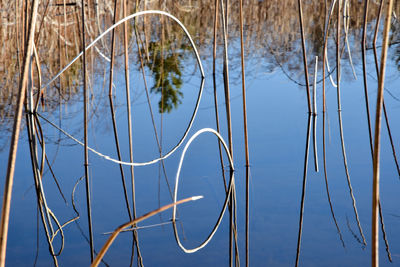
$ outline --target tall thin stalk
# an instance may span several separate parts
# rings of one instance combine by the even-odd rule
[[[388,116],[384,99],[383,100],[383,108],[385,119],[386,124],[390,142],[394,159],[399,177],[400,179],[400,168],[395,149],[393,138],[391,132]],[[373,45],[373,49],[375,62],[376,70],[377,77],[379,77],[379,69],[378,64],[377,48],[376,44],[379,27],[383,5],[383,0],[381,0],[378,16],[376,21],[376,25],[374,34]]]
[[[336,73],[337,85],[337,98],[338,114],[340,133],[341,144],[343,160],[346,176],[347,181],[351,198],[352,198],[352,202],[353,208],[357,223],[360,234],[363,240],[363,244],[366,245],[366,242],[361,225],[356,205],[356,201],[354,196],[352,187],[348,168],[346,152],[345,147],[343,130],[342,117],[341,103],[340,88],[341,68],[340,63],[341,65],[340,39],[341,37],[340,33],[341,29],[341,19],[342,13],[341,15],[342,0],[338,0],[337,3],[338,8],[337,9],[337,30],[336,51],[337,69]]]
[[[39,0],[33,0],[32,3],[28,35],[28,40],[24,50],[25,54],[24,59],[23,72],[20,79],[18,97],[14,119],[13,129],[9,153],[3,198],[0,231],[0,267],[5,266],[6,251],[8,232],[11,199],[16,157],[22,116],[22,109],[25,98],[28,79],[29,69],[33,49],[35,29]]]
[[[93,262],[94,256],[93,232],[92,227],[91,208],[90,191],[89,170],[88,147],[88,96],[86,80],[87,73],[86,72],[86,61],[85,28],[85,1],[81,0],[82,10],[81,8],[82,14],[82,39],[83,61],[83,87],[84,109],[84,167],[85,173],[86,195],[86,199],[88,218],[89,235],[90,245],[90,250],[91,262]]]
[[[367,115],[368,128],[370,145],[371,151],[371,155],[373,155],[372,135],[371,124],[370,116],[369,103],[368,95],[367,80],[366,58],[366,42],[367,22],[368,12],[369,0],[365,0],[364,13],[364,21],[362,39],[361,45],[363,70],[363,74],[364,90],[365,100]]]
[[[313,88],[313,109],[312,113],[313,119],[313,143],[314,159],[314,163],[315,171],[318,172],[319,170],[318,163],[318,159],[317,140],[317,102],[316,97],[317,85],[318,65],[318,56],[316,56],[315,63],[314,79]]]
[[[374,141],[373,175],[372,207],[372,227],[371,231],[372,241],[371,251],[372,257],[372,267],[379,266],[379,231],[378,227],[379,223],[378,221],[379,217],[379,204],[380,200],[379,191],[380,167],[380,142],[382,109],[383,101],[384,83],[386,67],[386,63],[388,48],[389,36],[393,5],[393,0],[389,0],[389,3],[387,7],[386,20],[383,35],[383,42],[381,56],[380,74],[378,78],[378,89],[376,111]]]
[[[113,76],[114,72],[115,50],[115,31],[113,28],[112,32],[111,43],[111,52],[109,77],[109,99],[111,115],[114,135],[115,142],[118,158],[118,160],[122,160],[120,149],[118,134],[114,108],[113,97]],[[129,219],[131,221],[134,219],[132,215],[131,209],[130,207],[125,178],[125,176],[122,164],[119,164],[119,168],[120,170],[123,189],[125,201],[128,213]],[[117,0],[114,0],[114,13],[113,24],[117,23],[116,22],[117,16]],[[136,237],[133,231],[133,240],[135,243]],[[134,253],[134,247],[132,247],[132,256]]]
[[[227,34],[228,20],[227,13],[225,17],[225,15],[228,11],[228,0],[226,6],[226,11],[224,8],[223,0],[220,1],[221,7],[221,15],[223,32],[224,50],[223,69],[224,83],[225,103],[227,122],[228,133],[229,151],[233,158],[233,146],[232,131],[231,114],[230,99],[229,76],[229,69],[228,64],[229,66],[228,53],[228,43]],[[233,214],[234,210],[233,209],[233,198],[231,194],[230,209],[230,224],[229,247],[229,265],[232,266],[233,264]]]
[[[131,164],[133,161],[133,152],[132,129],[132,123],[131,104],[130,91],[129,68],[129,64],[128,41],[128,25],[126,20],[123,24],[124,36],[124,60],[125,72],[126,94],[127,112],[128,124],[129,146],[129,150],[130,160]],[[135,188],[134,169],[132,165],[130,166],[131,180],[132,206],[133,219],[136,219],[136,207]],[[138,255],[138,260],[141,266],[143,265],[142,260],[141,252],[140,251],[138,235],[135,229],[133,232],[135,244],[137,249]],[[123,2],[123,17],[125,18],[127,15],[127,4],[126,0],[122,0]]]
[[[309,145],[311,129],[311,114],[309,114],[308,117],[306,142],[305,151],[304,164],[303,173],[302,192],[300,210],[299,223],[298,236],[297,243],[296,260],[295,265],[296,267],[299,265],[300,253],[301,243],[302,231],[303,223],[304,207],[305,201],[306,187],[307,175],[308,165],[309,149]]]
[[[249,266],[249,164],[250,166],[249,159],[248,137],[247,122],[247,115],[246,98],[245,75],[244,49],[243,26],[243,0],[239,0],[240,24],[240,30],[241,52],[241,63],[242,85],[242,90],[243,110],[244,132],[245,155],[246,165],[246,225],[245,227],[246,229],[246,246],[245,244],[246,252],[246,266]]]
[[[305,75],[305,79],[307,91],[308,113],[312,113],[311,104],[310,90],[309,81],[308,68],[306,50],[305,41],[303,25],[303,19],[302,4],[302,0],[298,0],[299,18],[300,28],[302,44],[303,58],[304,69]]]
[[[329,28],[330,20],[331,16],[327,14],[327,6],[325,8],[326,12],[324,16],[329,18],[325,18],[326,23],[325,24],[325,34],[324,38],[323,57],[323,64],[322,74],[323,78],[322,82],[323,104],[323,161],[324,173],[325,185],[328,201],[330,208],[331,214],[337,230],[340,239],[344,248],[345,245],[342,236],[340,228],[337,222],[333,208],[333,206],[330,195],[329,188],[327,172],[326,146],[326,135],[325,131],[326,127],[326,82],[325,76],[326,68],[325,64],[327,56],[327,47]],[[325,0],[325,6],[327,4]],[[332,4],[332,8],[334,7]]]
[[[216,76],[216,61],[217,39],[218,19],[219,11],[218,13],[219,8],[218,4],[219,0],[215,0],[215,5],[214,26],[214,30],[213,51],[213,81],[214,103],[215,113],[217,132],[220,133],[220,129],[219,116],[217,95]],[[218,144],[220,160],[221,167],[224,184],[225,191],[227,192],[227,186],[224,168],[224,163],[221,146],[221,143],[218,139]]]
[[[362,52],[363,68],[364,88],[366,104],[368,125],[371,157],[373,163],[373,151],[372,130],[370,118],[369,103],[368,98],[367,81],[366,58],[366,36],[367,24],[368,6],[369,0],[366,0],[365,4],[364,15],[364,22],[362,42]],[[377,76],[379,76],[379,71],[377,55],[376,46],[376,42],[378,30],[379,25],[383,6],[383,0],[382,0],[380,4],[375,30],[373,43],[376,72]],[[391,253],[390,255],[389,245],[385,229],[384,221],[381,202],[379,202],[379,214],[382,233],[389,261],[392,262]],[[385,118],[390,140],[392,145],[396,165],[398,168],[397,160],[395,152],[392,138],[388,119],[384,99],[383,101],[383,107]]]
[[[110,109],[112,121],[113,128],[118,160],[122,160],[120,149],[118,134],[116,122],[115,115],[113,100],[113,80],[114,72],[115,50],[115,32],[113,29],[111,36],[111,53],[110,60],[109,83],[109,95]],[[124,194],[126,204],[128,212],[129,218],[131,220],[133,220],[127,192],[124,172],[122,164],[119,164]],[[117,0],[114,0],[114,17],[113,22],[115,25],[117,13]]]

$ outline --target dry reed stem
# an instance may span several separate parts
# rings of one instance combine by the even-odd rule
[[[230,99],[229,76],[228,44],[228,4],[229,6],[228,0],[226,0],[226,8],[224,11],[224,5],[223,0],[220,1],[221,9],[221,16],[223,33],[224,53],[223,64],[224,86],[225,100],[225,104],[227,123],[228,137],[229,147],[229,151],[233,158],[233,148],[232,127],[231,114]],[[232,195],[231,194],[230,206],[229,204],[230,210],[230,217],[229,222],[230,220],[229,249],[229,265],[233,266],[233,221],[233,214],[234,210],[233,201]]]
[[[390,25],[392,14],[393,4],[393,0],[389,0],[389,3],[387,7],[386,18],[383,35],[383,42],[381,56],[381,60],[380,73],[378,81],[378,89],[376,111],[374,141],[373,175],[372,207],[372,222],[371,237],[372,235],[371,257],[372,267],[379,266],[379,231],[378,227],[379,205],[380,200],[379,191],[380,167],[380,142],[382,109],[384,88],[384,83],[386,67],[386,63],[388,48]]]
[[[118,159],[121,160],[121,155],[119,141],[116,121],[113,100],[113,96],[112,92],[113,86],[114,60],[115,62],[115,29],[112,30],[111,51],[110,69],[109,96],[110,108],[112,120],[114,136]],[[126,186],[124,170],[122,164],[119,164],[119,168],[120,170],[122,183],[124,194],[125,201],[128,212],[129,219],[132,220],[135,218],[132,215]],[[114,16],[113,23],[115,25],[117,16],[117,1],[115,0],[114,5]],[[135,233],[133,233],[133,237],[134,243],[137,239]],[[134,249],[132,247],[132,255]]]
[[[367,20],[368,8],[369,0],[366,0],[364,10],[364,21],[362,41],[362,56],[364,88],[365,97],[367,114],[368,126],[371,155],[372,162],[373,160],[373,151],[372,130],[370,118],[369,103],[368,96],[367,81],[366,58],[366,42]],[[384,220],[383,215],[381,203],[379,201],[379,212],[381,228],[389,261],[392,262],[390,251],[384,224]],[[381,2],[378,15],[376,23],[375,31],[373,45],[374,43],[374,54],[377,76],[379,76],[376,47],[376,41],[378,29],[380,21],[383,4],[383,0]],[[391,133],[384,100],[383,101],[383,108],[390,140],[393,148],[395,162],[398,167],[393,144],[393,141],[391,137]]]
[[[37,151],[36,130],[32,112],[33,106],[33,98],[32,87],[29,87],[28,91],[29,93],[27,102],[25,106],[26,111],[27,130],[29,141],[30,156],[32,165],[32,169],[34,180],[36,194],[37,204],[39,208],[44,229],[46,236],[46,240],[48,244],[49,248],[50,255],[52,256],[53,260],[55,266],[58,266],[57,258],[56,257],[58,254],[54,253],[54,249],[52,243],[52,239],[55,234],[52,225],[50,215],[50,210],[48,207],[44,191],[42,182],[43,164],[43,158],[41,164],[38,163]],[[44,147],[42,147],[42,159],[45,152]],[[57,221],[53,215],[53,219],[57,222]]]
[[[28,34],[27,44],[25,47],[25,55],[22,75],[20,80],[19,87],[18,100],[16,110],[14,117],[14,123],[9,155],[7,169],[6,180],[4,190],[1,219],[0,232],[0,265],[1,267],[5,266],[5,262],[7,241],[11,199],[16,157],[17,152],[21,121],[23,104],[25,99],[29,70],[33,48],[35,29],[39,0],[33,0],[30,17],[30,22]]]
[[[326,120],[326,98],[325,77],[325,73],[326,65],[325,65],[327,54],[327,45],[328,39],[329,27],[331,16],[327,14],[328,10],[325,7],[326,12],[325,17],[326,22],[325,27],[325,31],[323,51],[323,63],[322,61],[323,68],[322,72],[323,78],[322,82],[323,92],[322,90],[323,96],[323,159],[324,173],[325,185],[328,201],[330,208],[331,214],[337,230],[340,239],[342,243],[343,247],[345,247],[341,232],[334,213],[333,206],[330,195],[329,190],[328,178],[327,173],[326,147],[326,135],[325,131],[326,127],[325,128]]]
[[[195,201],[202,198],[202,196],[198,196],[196,197],[191,197],[183,199],[173,203],[169,204],[158,209],[145,214],[142,216],[134,220],[124,224],[118,227],[112,234],[103,246],[99,253],[93,262],[91,266],[91,267],[95,267],[99,265],[102,259],[116,238],[120,232],[124,230],[125,228],[130,227],[135,225],[139,222],[144,220],[157,214],[173,207],[180,204],[191,201]]]
[[[94,251],[93,232],[92,228],[91,207],[90,191],[89,170],[88,145],[88,99],[87,84],[86,51],[85,46],[86,48],[85,42],[86,44],[85,35],[85,1],[81,0],[82,32],[82,43],[83,59],[82,57],[83,63],[83,87],[84,109],[84,164],[86,191],[86,198],[88,221],[89,234],[90,246],[90,250],[91,262],[93,262],[94,256]]]
[[[132,121],[130,91],[129,68],[128,38],[128,25],[126,20],[123,24],[124,38],[124,61],[125,73],[126,93],[127,113],[128,125],[129,147],[130,162],[133,162],[133,152],[132,129]],[[131,179],[132,207],[133,219],[136,219],[136,206],[135,187],[134,168],[132,165],[130,167]],[[139,245],[139,241],[137,231],[134,230],[133,233],[134,239],[134,243],[136,246],[138,256],[137,256],[140,266],[143,266],[143,263]],[[123,17],[127,17],[127,0],[123,0]],[[132,260],[134,255],[134,248],[132,248]]]
[[[379,78],[379,69],[378,64],[377,48],[376,44],[379,27],[383,5],[383,0],[381,0],[379,10],[378,16],[376,20],[376,25],[374,35],[373,44],[373,48],[375,63],[377,77]],[[399,177],[400,179],[400,167],[398,162],[396,153],[393,139],[390,128],[388,116],[385,103],[385,101],[383,98],[383,108],[386,124],[390,142],[394,159]],[[371,142],[371,147],[372,145],[372,140]]]
[[[304,210],[305,198],[306,190],[307,172],[308,168],[309,146],[310,136],[311,130],[310,132],[311,126],[311,114],[309,114],[308,117],[306,143],[304,162],[303,176],[302,189],[301,203],[300,207],[299,226],[297,243],[296,258],[295,267],[299,266],[300,255],[301,241],[302,234],[303,220]]]
[[[110,109],[112,121],[114,136],[116,147],[118,159],[122,160],[120,149],[118,134],[114,108],[113,99],[113,84],[115,53],[115,31],[113,28],[111,39],[111,50],[109,78],[109,95]],[[130,221],[133,220],[127,192],[124,171],[122,165],[123,164],[119,164],[124,195],[127,208]],[[114,0],[114,17],[113,22],[115,25],[117,14],[117,0]]]
[[[365,100],[367,115],[368,128],[371,154],[373,157],[372,133],[372,130],[370,116],[369,104],[368,93],[367,79],[366,58],[366,44],[367,22],[369,1],[370,0],[365,0],[364,13],[364,22],[362,38],[361,44],[362,54],[363,74],[364,90]]]
[[[307,95],[308,111],[310,113],[312,112],[311,105],[310,91],[309,84],[307,57],[306,52],[305,41],[303,25],[303,19],[302,4],[302,0],[298,0],[299,19],[301,36],[302,43],[303,59],[304,71],[305,75],[305,79],[307,91]]]
[[[248,169],[250,165],[249,158],[248,138],[247,119],[246,89],[245,84],[245,69],[244,52],[243,21],[243,0],[239,0],[240,24],[240,31],[241,53],[241,64],[242,86],[242,94],[243,112],[244,134],[245,155],[246,165],[246,193],[245,197],[246,201],[246,217],[245,230],[246,234],[245,241],[246,259],[245,257],[246,267],[249,266],[249,207],[249,176]]]
[[[215,0],[215,6],[214,25],[214,29],[213,50],[213,84],[214,106],[216,122],[217,132],[220,133],[220,129],[219,116],[217,95],[216,74],[216,57],[217,43],[218,21],[218,17],[219,13],[218,11],[219,7],[218,4],[219,0]],[[224,168],[224,163],[221,146],[221,143],[218,139],[218,144],[220,161],[225,190],[226,193],[228,191],[227,186]]]
[[[363,240],[363,244],[366,245],[366,241],[363,232],[360,221],[356,205],[356,201],[353,193],[353,189],[351,183],[350,176],[348,168],[346,152],[344,140],[343,126],[342,121],[341,99],[340,92],[341,66],[340,67],[341,62],[340,43],[341,16],[342,16],[341,12],[342,0],[338,0],[337,3],[338,8],[337,9],[337,31],[336,50],[337,70],[336,74],[337,86],[337,96],[338,116],[339,122],[340,136],[342,152],[344,166],[350,195],[352,200],[352,204],[357,224],[360,234]]]

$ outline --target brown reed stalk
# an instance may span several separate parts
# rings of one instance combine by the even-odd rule
[[[223,0],[220,1],[221,7],[221,16],[223,32],[224,50],[223,70],[224,78],[224,83],[225,103],[227,122],[228,133],[229,149],[231,155],[233,158],[233,150],[232,127],[231,119],[230,96],[229,82],[228,51],[228,40],[227,36],[228,20],[228,0],[227,0],[226,9],[225,11],[224,8]],[[230,216],[229,223],[230,221],[229,248],[229,265],[233,267],[233,214],[234,210],[233,201],[233,196],[231,196],[230,205]],[[224,15],[226,11],[226,16]],[[233,171],[231,168],[231,172]]]
[[[361,225],[356,205],[356,201],[354,196],[352,187],[348,168],[346,152],[345,147],[343,129],[342,118],[341,101],[340,92],[341,64],[340,40],[341,36],[340,34],[341,24],[341,19],[342,13],[341,15],[342,0],[338,0],[337,3],[338,8],[337,9],[337,30],[336,51],[337,69],[336,73],[337,85],[337,98],[338,114],[340,134],[342,152],[343,160],[346,176],[347,181],[352,202],[353,208],[357,223],[360,234],[363,240],[363,244],[366,245],[366,242]]]
[[[114,136],[116,147],[118,159],[120,162],[122,159],[120,148],[118,134],[114,108],[113,99],[113,79],[114,73],[115,51],[115,29],[113,29],[111,35],[111,49],[109,79],[109,95],[110,109],[111,113]],[[125,180],[125,176],[122,164],[119,164],[124,195],[129,217],[130,220],[134,220],[133,219],[129,202],[129,198],[127,192],[126,184]],[[117,23],[116,22],[117,14],[117,0],[114,0],[114,13],[113,24]]]
[[[67,34],[67,22],[66,5],[66,0],[63,0],[63,11],[64,27],[64,36],[68,35]],[[68,51],[67,47],[67,43],[65,39],[64,45],[65,51],[66,61],[69,62]]]
[[[229,68],[228,51],[227,24],[226,24],[224,8],[223,4],[223,0],[221,0],[221,15],[223,24],[222,26],[223,30],[224,52],[224,66],[223,64],[224,80],[225,103],[226,109],[227,122],[228,128],[228,133],[229,149],[232,156],[233,158],[233,150],[232,129],[231,117],[230,98],[229,77]]]
[[[308,112],[311,113],[312,112],[311,105],[310,92],[309,81],[308,68],[306,51],[305,42],[304,32],[303,25],[303,19],[302,4],[302,0],[298,0],[299,19],[301,36],[302,43],[303,59],[304,69],[305,75],[305,79],[307,91],[307,92]]]
[[[371,257],[372,267],[379,266],[379,231],[378,227],[379,205],[380,200],[379,191],[380,167],[380,142],[382,109],[383,101],[384,83],[386,67],[386,63],[388,48],[389,36],[393,5],[393,0],[389,0],[389,3],[387,7],[386,19],[384,27],[381,58],[380,74],[378,78],[378,89],[376,111],[374,141],[373,175],[372,207],[372,227],[371,231],[372,239],[372,259]]]
[[[126,21],[123,23],[124,39],[124,62],[125,72],[126,94],[127,110],[128,126],[129,144],[129,148],[130,162],[133,162],[133,152],[132,129],[132,123],[131,104],[130,91],[129,68],[129,64],[128,41],[128,25]],[[136,205],[135,188],[134,169],[132,165],[130,166],[131,180],[132,206],[133,219],[136,219]],[[134,238],[134,242],[136,246],[138,255],[138,260],[141,266],[143,265],[141,253],[140,251],[138,235],[136,230],[133,231]],[[127,15],[127,4],[126,0],[122,0],[123,2],[123,17],[125,18]],[[132,251],[132,259],[134,255],[134,248]]]
[[[214,104],[216,122],[217,132],[220,133],[219,115],[218,108],[217,94],[216,77],[216,56],[217,42],[218,22],[219,8],[218,4],[219,0],[215,0],[215,5],[214,26],[214,30],[213,51],[213,72]],[[220,140],[218,140],[218,144],[220,160],[221,167],[224,184],[225,192],[227,193],[228,191],[225,174],[224,167],[224,162],[222,152],[221,144]]]
[[[10,210],[11,199],[16,157],[22,116],[22,109],[25,98],[29,71],[34,42],[34,38],[39,0],[33,0],[30,17],[28,36],[24,51],[25,55],[24,57],[23,72],[20,79],[18,97],[14,119],[13,129],[9,153],[6,178],[5,179],[5,184],[3,198],[1,219],[0,226],[0,267],[5,266],[6,251]]]
[[[245,227],[246,235],[245,241],[246,243],[245,247],[246,251],[246,267],[249,266],[249,176],[248,169],[250,165],[249,160],[248,136],[247,123],[247,115],[246,98],[245,75],[244,49],[243,24],[243,0],[239,0],[240,24],[240,30],[241,52],[241,65],[242,85],[242,89],[243,111],[244,133],[245,154],[246,166],[246,223]]]
[[[383,108],[385,119],[386,124],[390,142],[394,159],[399,177],[400,179],[400,168],[395,149],[393,138],[391,132],[388,116],[385,103],[385,101],[383,98]],[[381,0],[378,16],[377,18],[375,30],[373,42],[373,48],[375,63],[377,77],[379,77],[379,70],[378,63],[377,48],[376,44],[379,27],[383,5],[383,0]]]
[[[158,209],[145,214],[142,216],[132,221],[126,223],[116,228],[112,234],[103,246],[101,250],[92,264],[91,267],[95,267],[99,265],[102,259],[116,238],[120,232],[121,232],[126,228],[136,225],[137,223],[155,215],[166,210],[178,205],[191,201],[195,201],[202,198],[202,196],[199,196],[195,197],[191,197],[180,200],[174,203],[169,204]]]
[[[367,24],[368,6],[369,0],[366,0],[364,12],[364,22],[362,42],[362,54],[363,66],[364,88],[365,96],[367,112],[368,125],[371,154],[372,162],[373,160],[373,152],[372,129],[370,119],[369,105],[368,96],[367,84],[366,57],[366,36]],[[389,261],[392,262],[391,253],[390,255],[389,245],[385,229],[381,202],[379,202],[379,214],[382,233]],[[377,76],[379,76],[378,63],[376,48],[376,43],[378,28],[380,21],[383,5],[383,0],[382,0],[380,4],[376,25],[373,44],[374,44],[374,54]],[[391,137],[391,133],[389,124],[386,112],[385,103],[383,99],[383,107],[387,126],[394,153],[396,165],[398,166],[394,148],[393,143]]]
[[[85,1],[81,0],[82,32],[82,40],[83,62],[83,87],[84,109],[84,163],[86,191],[86,199],[88,218],[89,235],[90,245],[90,252],[91,262],[93,262],[94,256],[93,232],[92,227],[91,207],[90,192],[89,169],[88,146],[88,97],[87,86],[86,59],[86,55],[85,32]]]
[[[311,114],[309,114],[308,117],[306,143],[304,162],[303,177],[302,188],[302,192],[300,209],[299,226],[297,243],[296,258],[295,267],[299,266],[300,253],[301,243],[302,232],[303,222],[304,209],[305,199],[306,190],[307,172],[308,168],[309,146],[310,136],[311,130],[310,132],[311,126]]]
[[[370,143],[371,155],[373,155],[372,134],[371,125],[370,115],[369,104],[368,94],[367,81],[366,57],[366,40],[367,24],[368,12],[369,0],[365,0],[364,13],[364,21],[362,39],[361,46],[363,70],[363,74],[364,90],[365,100],[367,115],[368,127],[369,137]]]

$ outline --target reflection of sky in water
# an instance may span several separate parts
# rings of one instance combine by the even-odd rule
[[[251,169],[251,194],[250,253],[252,266],[273,265],[292,265],[295,260],[305,143],[307,128],[307,108],[306,91],[293,83],[278,69],[267,75],[257,63],[257,58],[247,62],[250,73],[247,82],[248,119]],[[318,149],[320,172],[314,173],[312,144],[310,148],[300,264],[307,266],[361,266],[369,264],[370,245],[364,250],[351,233],[358,234],[342,161],[337,114],[336,91],[327,80],[327,165],[330,190],[333,206],[346,246],[342,247],[331,216],[325,190],[322,155],[322,84],[318,84]],[[181,175],[179,198],[194,195],[204,195],[205,199],[180,206],[178,216],[183,226],[186,238],[183,243],[192,248],[206,237],[216,220],[224,198],[224,192],[216,140],[212,135],[202,135],[189,149]],[[345,73],[341,85],[343,125],[350,174],[361,222],[368,244],[370,244],[370,230],[372,165],[369,148],[361,66],[356,63],[357,81],[353,80],[350,73]],[[27,144],[22,142],[19,150],[13,199],[7,261],[13,265],[31,264],[35,257],[36,205]],[[228,217],[226,213],[221,227],[209,245],[198,253],[186,255],[176,246],[171,225],[139,230],[140,245],[145,266],[223,265],[228,262]],[[110,231],[128,219],[121,187],[119,167],[90,153],[95,246],[98,251],[108,236],[101,234]],[[399,182],[392,156],[385,125],[383,121],[381,180],[382,203],[387,232],[394,263],[399,261],[400,241],[398,199]],[[151,160],[159,155],[145,97],[140,73],[132,71],[131,80],[134,90],[133,112],[134,160],[139,161]],[[185,67],[182,104],[163,117],[163,151],[167,151],[177,143],[192,115],[200,83],[199,79],[190,75],[197,70],[191,66],[193,60],[190,54],[191,59],[185,61]],[[236,172],[240,258],[244,261],[244,178],[245,180],[241,87],[239,80],[235,79],[231,83],[234,153]],[[135,168],[137,211],[138,216],[159,206],[158,194],[162,205],[171,202],[160,163],[151,166]],[[83,149],[79,146],[56,146],[51,142],[47,147],[51,162],[56,157],[54,169],[61,183],[68,202],[75,182],[83,173]],[[91,146],[105,154],[116,156],[107,98],[101,100],[96,94],[92,103],[98,103],[98,111],[93,119],[89,132]],[[59,258],[61,265],[89,264],[88,247],[74,223],[65,228],[65,250]],[[205,89],[190,136],[203,127],[215,128],[211,62],[207,61]],[[128,159],[127,129],[124,102],[123,71],[121,67],[116,73],[116,98],[118,127],[124,159]],[[50,206],[62,223],[74,216],[71,204],[65,206],[48,172],[44,179]],[[104,259],[113,266],[126,265],[130,258],[131,234],[125,233],[119,236]],[[397,122],[400,102],[386,92],[385,99],[397,152],[399,148],[400,127]],[[389,61],[386,88],[398,99],[399,75],[394,61]],[[182,147],[164,163],[172,190]],[[375,68],[370,63],[368,79],[372,121],[374,121],[376,91]],[[81,214],[80,225],[86,231],[84,183],[80,183],[76,192],[77,207]],[[227,140],[222,80],[218,77],[218,96],[222,133]],[[40,224],[40,248],[38,266],[51,263],[43,231]],[[77,136],[81,136],[81,115],[77,113],[62,126]],[[151,96],[158,131],[160,131],[159,96]],[[380,248],[382,266],[389,265],[382,240]],[[158,224],[160,216],[155,216],[139,225]],[[80,103],[75,103],[63,117],[80,110]],[[231,77],[239,77],[239,65],[232,64]],[[59,134],[43,123],[53,141]],[[7,153],[3,152],[1,156],[1,169],[5,170]],[[167,221],[172,217],[170,210],[161,215],[163,221]],[[55,113],[46,115],[56,122],[59,114]],[[103,80],[95,80],[96,88],[100,88]],[[149,89],[154,81],[148,73]],[[124,167],[125,175],[129,180],[129,168]],[[373,63],[373,56],[369,53],[368,62]],[[107,89],[102,93],[107,96]]]

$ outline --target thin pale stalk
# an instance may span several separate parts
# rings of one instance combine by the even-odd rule
[[[326,122],[326,92],[325,88],[326,84],[325,73],[326,67],[325,63],[327,55],[327,47],[328,35],[329,31],[328,31],[331,15],[327,16],[327,12],[324,17],[328,17],[328,20],[325,25],[325,32],[323,52],[323,70],[322,68],[323,74],[322,86],[323,88],[322,92],[323,94],[323,157],[324,175],[326,191],[331,213],[333,219],[340,239],[342,243],[343,247],[345,247],[341,232],[334,213],[333,206],[330,195],[329,190],[328,178],[327,173],[326,147],[326,135],[325,131],[326,127],[325,128]],[[325,10],[327,11],[326,7]]]
[[[315,171],[318,172],[319,170],[318,164],[317,137],[317,104],[316,95],[317,85],[318,65],[318,56],[316,56],[315,63],[314,79],[313,90],[313,113],[312,111],[313,117],[313,145],[314,157],[314,161]]]
[[[363,244],[366,245],[366,242],[361,225],[356,205],[356,201],[354,196],[352,187],[348,168],[346,152],[345,147],[343,130],[342,117],[341,103],[340,88],[341,66],[340,67],[341,59],[340,46],[340,42],[341,34],[340,36],[341,22],[341,16],[342,16],[341,12],[342,0],[338,0],[337,3],[338,6],[337,11],[337,31],[336,50],[337,70],[336,75],[337,73],[337,96],[338,114],[340,133],[341,144],[343,160],[349,191],[352,201],[353,208],[357,223],[358,228],[361,236],[363,240]]]

